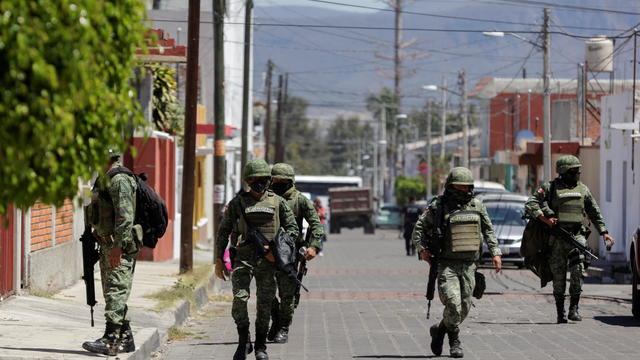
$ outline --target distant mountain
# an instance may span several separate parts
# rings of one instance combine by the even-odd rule
[[[312,114],[316,116],[333,116],[339,112],[364,110],[364,100],[367,94],[377,92],[384,86],[392,87],[392,80],[381,75],[394,73],[392,63],[375,55],[392,56],[392,48],[382,45],[393,41],[394,31],[387,30],[316,28],[257,26],[254,34],[255,88],[262,91],[263,73],[268,59],[272,59],[280,72],[290,72],[290,93],[306,98],[312,105]],[[528,77],[539,77],[542,69],[542,55],[527,43],[511,37],[497,38],[469,32],[433,32],[408,30],[404,32],[404,40],[416,39],[416,44],[404,50],[408,53],[418,55],[418,59],[406,62],[405,71],[415,71],[414,75],[403,80],[403,107],[421,106],[427,96],[440,96],[435,93],[426,93],[420,89],[423,84],[440,83],[442,75],[446,75],[449,86],[455,87],[457,70],[464,67],[469,75],[469,88],[483,76],[521,77],[521,69],[525,67]],[[503,3],[498,0],[478,1],[418,1],[405,10],[412,12],[449,16],[496,20],[515,23],[511,24],[459,20],[412,14],[404,14],[404,27],[409,29],[488,30],[539,31],[542,23],[542,7]],[[260,6],[260,2],[256,2],[255,23],[274,24],[302,24],[374,27],[393,27],[393,12],[379,11],[368,13],[352,12],[348,6],[342,11],[324,9],[310,6]],[[586,12],[552,8],[551,16],[554,26],[552,31],[560,31],[582,36],[601,34],[615,34],[621,31],[589,30],[594,28],[624,30],[640,21],[640,16],[600,12]],[[553,33],[551,59],[553,77],[576,77],[576,64],[584,59],[584,40]],[[640,2],[618,0],[592,1],[564,0],[556,3],[603,8],[640,13]],[[615,59],[617,78],[631,77],[631,52],[629,43]],[[537,34],[521,34],[535,42]],[[370,6],[385,7],[381,2],[372,2]]]

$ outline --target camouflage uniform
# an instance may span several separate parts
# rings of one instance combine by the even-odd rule
[[[258,256],[254,243],[244,242],[249,225],[259,230],[265,237],[272,239],[280,228],[284,229],[291,238],[298,238],[299,232],[292,212],[285,200],[270,191],[265,191],[260,199],[256,199],[248,192],[237,195],[230,202],[220,225],[216,242],[216,258],[221,259],[229,242],[229,236],[232,232],[240,235],[232,238],[231,246],[235,249],[236,254],[233,259],[232,288],[233,293],[232,314],[241,337],[247,332],[250,324],[247,308],[247,303],[249,299],[251,278],[255,277],[257,292],[257,310],[255,326],[256,334],[256,351],[260,342],[266,348],[260,339],[265,338],[269,327],[271,305],[275,295],[276,287],[275,278],[276,264]],[[271,177],[270,172],[267,164],[260,160],[251,160],[245,168],[244,177]]]
[[[439,297],[444,306],[443,318],[441,322],[433,327],[432,336],[439,337],[440,348],[445,332],[448,334],[453,356],[453,339],[458,342],[459,326],[466,318],[472,305],[472,295],[475,284],[476,261],[483,239],[487,244],[493,257],[501,255],[493,228],[485,206],[470,194],[463,200],[453,197],[451,185],[473,185],[473,178],[470,171],[465,168],[453,168],[447,178],[445,194],[431,202],[426,210],[420,216],[414,228],[412,239],[419,253],[423,249],[434,251],[434,229],[437,224],[436,214],[438,203],[444,200],[444,216],[445,238],[444,244],[440,244],[441,253],[437,256],[438,264],[438,275],[437,280]]]
[[[589,218],[600,234],[608,233],[598,205],[589,188],[578,180],[574,181],[567,181],[564,177],[568,170],[582,167],[579,161],[575,156],[562,156],[557,162],[557,171],[561,176],[554,180],[555,186],[554,194],[550,194],[552,185],[548,182],[539,187],[530,197],[525,205],[526,212],[533,218],[537,218],[541,215],[548,217],[555,217],[559,219],[558,226],[562,227],[575,235],[579,242],[586,246],[587,242],[584,235],[588,232],[588,228],[582,224],[585,215]],[[567,322],[564,318],[564,299],[566,288],[566,278],[567,268],[570,272],[570,283],[569,292],[571,301],[570,312],[570,318],[579,318],[577,310],[585,274],[584,257],[577,249],[567,242],[554,236],[550,236],[549,241],[551,252],[549,263],[553,277],[553,292],[556,302],[559,322]]]
[[[142,247],[142,230],[139,225],[134,225],[136,203],[135,199],[137,186],[134,178],[125,174],[118,174],[109,179],[109,174],[103,179],[98,179],[92,191],[92,201],[87,210],[87,217],[94,230],[100,249],[99,260],[102,286],[105,302],[106,335],[113,334],[118,337],[129,336],[129,341],[133,342],[130,325],[127,303],[131,290],[136,259],[139,251]],[[122,254],[119,267],[111,267],[109,263],[109,256],[112,248],[121,248]],[[111,167],[110,171],[122,166],[118,161]],[[90,344],[88,351],[93,351]]]
[[[303,218],[309,225],[307,232],[310,232],[309,240],[309,244],[304,244],[303,233],[297,239],[297,249],[304,245],[315,248],[317,254],[322,250],[322,244],[321,239],[324,233],[320,220],[314,207],[312,202],[298,191],[292,183],[292,187],[287,190],[282,196],[287,202],[289,206],[292,210],[299,228],[302,229]],[[278,270],[276,274],[278,293],[280,300],[278,313],[279,323],[274,325],[281,328],[270,331],[270,336],[274,336],[276,342],[286,342],[288,337],[288,328],[291,324],[295,308],[295,292],[297,288],[297,282],[287,275],[284,271]],[[292,167],[287,164],[282,163],[273,165],[272,172],[273,178],[279,178],[294,181],[294,171]],[[273,306],[278,306],[276,301]],[[275,331],[279,332],[277,335]]]

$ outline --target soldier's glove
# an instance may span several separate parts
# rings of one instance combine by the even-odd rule
[[[229,272],[226,268],[224,263],[221,258],[217,258],[215,261],[215,267],[214,272],[215,270],[215,275],[220,279],[224,281],[226,281],[228,276],[229,276]]]

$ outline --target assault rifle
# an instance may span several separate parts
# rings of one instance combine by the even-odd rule
[[[91,226],[85,225],[84,233],[81,235],[80,240],[82,243],[83,269],[83,275],[82,277],[85,283],[86,291],[86,304],[91,307],[90,314],[91,312],[91,326],[94,327],[94,307],[97,303],[95,296],[94,268],[99,259],[99,253],[97,247],[97,242],[91,231]]]
[[[430,315],[431,301],[434,299],[436,283],[438,272],[438,256],[441,250],[441,246],[444,242],[445,235],[444,226],[444,205],[442,196],[437,197],[436,220],[432,235],[432,242],[428,246],[422,245],[428,249],[431,254],[429,274],[426,293],[426,298],[428,301],[428,305],[426,318],[429,319]]]
[[[591,252],[589,248],[579,242],[575,235],[564,228],[559,226],[554,226],[551,230],[554,235],[562,239],[570,244],[576,248],[585,255],[597,260],[599,258]]]

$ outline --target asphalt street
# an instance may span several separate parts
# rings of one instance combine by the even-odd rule
[[[375,235],[363,235],[361,230],[355,230],[331,236],[326,244],[325,255],[311,262],[309,275],[305,280],[311,292],[305,295],[295,315],[288,344],[268,344],[269,359],[293,360],[358,359],[416,359],[431,358],[427,328],[441,319],[443,306],[435,297],[431,309],[431,318],[427,321],[425,293],[428,265],[414,257],[405,256],[404,243],[394,230],[378,230]],[[488,267],[481,269],[487,276],[487,293],[475,306],[461,328],[461,338],[466,359],[637,359],[640,354],[640,322],[631,318],[630,285],[586,284],[581,307],[583,322],[555,325],[555,311],[550,285],[541,290],[537,278],[528,271],[510,267],[497,275]],[[169,342],[156,357],[164,359],[231,359],[236,347],[236,329],[230,314],[229,295],[216,298],[181,329],[183,338]],[[250,311],[255,313],[255,299],[251,298]],[[227,293],[231,290],[227,282],[222,290]],[[449,351],[446,344],[443,357],[448,357]]]

